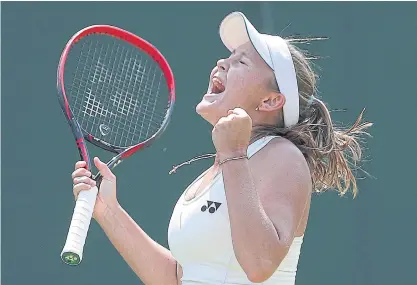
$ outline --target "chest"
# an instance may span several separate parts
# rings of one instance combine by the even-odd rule
[[[219,170],[218,166],[214,166],[209,169],[200,177],[189,186],[184,193],[183,197],[186,202],[192,201],[194,199],[207,189],[214,181],[219,172]]]
[[[190,194],[191,199],[186,199],[188,192],[193,190],[191,187],[180,197],[174,209],[170,222],[168,230],[168,240],[170,249],[175,258],[182,264],[192,262],[205,261],[214,259],[218,262],[228,259],[223,254],[227,256],[233,251],[231,240],[230,226],[226,198],[224,190],[223,179],[221,173],[203,187],[196,193]],[[213,252],[221,252],[222,254],[213,255]],[[198,181],[194,186],[198,188]]]

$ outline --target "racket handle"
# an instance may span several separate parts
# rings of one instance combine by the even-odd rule
[[[98,188],[95,186],[89,190],[80,192],[77,199],[74,211],[66,240],[65,245],[61,253],[61,260],[68,265],[78,265],[81,263],[83,255],[83,250],[92,216],[98,191]]]

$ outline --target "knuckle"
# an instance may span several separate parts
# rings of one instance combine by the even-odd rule
[[[78,168],[83,167],[83,166],[85,162],[83,161],[78,161],[77,163],[76,161],[75,167]]]
[[[72,173],[72,178],[74,178],[84,176],[90,177],[91,176],[91,172],[90,172],[84,168],[80,168],[76,170]]]
[[[79,176],[81,177],[76,177],[73,179],[74,183],[75,184],[88,183],[90,179],[88,177],[84,176]]]
[[[81,172],[80,169],[75,170],[72,174],[72,177],[73,179],[80,176]]]
[[[73,190],[72,188],[74,195],[77,191],[77,189],[76,185],[73,185]]]
[[[91,186],[87,184],[83,183],[78,183],[80,184],[75,185],[73,191],[73,192],[78,194],[80,192],[85,190],[89,190]]]
[[[73,194],[75,198],[77,198],[81,190],[77,188],[78,189],[74,188],[73,190]]]

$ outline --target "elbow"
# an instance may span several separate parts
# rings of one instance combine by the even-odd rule
[[[262,258],[260,257],[256,258],[246,259],[246,262],[241,262],[241,259],[239,262],[249,281],[253,283],[261,283],[266,281],[273,275],[280,265],[286,254],[286,250],[278,251],[277,254],[273,255],[268,258]],[[251,260],[251,262],[247,261]]]
[[[287,244],[281,243],[275,247],[270,247],[268,250],[260,252],[258,251],[254,253],[250,254],[242,255],[236,255],[238,261],[241,267],[245,273],[249,281],[253,283],[262,283],[268,280],[276,271],[287,254],[289,247]]]
[[[267,281],[273,274],[277,269],[279,265],[280,264],[276,262],[272,262],[268,261],[270,262],[265,262],[268,264],[260,265],[256,265],[248,266],[244,268],[243,269],[249,281],[253,283],[261,283]]]
[[[267,276],[263,274],[256,273],[249,275],[248,273],[247,276],[248,280],[253,283],[262,283],[269,279],[270,276]]]
[[[250,270],[245,270],[246,275],[249,281],[253,283],[262,283],[268,280],[272,275],[275,270],[262,270],[258,269],[260,270],[254,270],[248,271]]]

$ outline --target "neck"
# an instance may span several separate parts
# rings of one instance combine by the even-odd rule
[[[252,117],[253,124],[253,128],[255,128],[258,126],[267,126],[283,128],[284,126],[284,121],[283,112],[279,111],[275,111],[277,112],[258,112],[257,114],[253,114]]]

